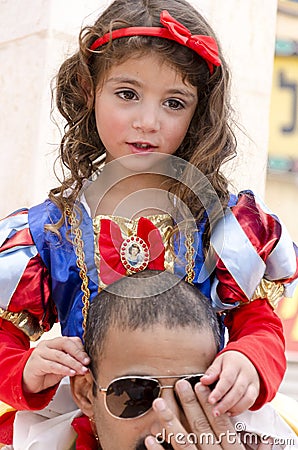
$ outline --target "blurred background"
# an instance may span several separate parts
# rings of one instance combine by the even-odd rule
[[[208,19],[214,28],[232,72],[232,99],[240,129],[236,131],[238,143],[238,156],[223,169],[231,179],[231,190],[251,189],[261,196],[275,213],[279,215],[288,228],[294,240],[298,243],[298,224],[297,220],[298,200],[298,0],[225,0],[223,8],[223,0],[189,0]],[[55,111],[50,118],[52,107],[50,84],[63,60],[77,49],[77,38],[81,26],[90,24],[111,1],[103,0],[0,0],[0,134],[1,138],[0,161],[0,213],[1,217],[21,207],[28,207],[44,200],[49,190],[57,184],[53,171],[53,164],[56,157],[63,124]],[[279,303],[278,312],[283,321],[286,338],[288,369],[280,390],[298,400],[298,295],[297,291],[292,299],[284,299]]]
[[[294,241],[298,244],[298,226],[297,222],[298,200],[298,1],[279,0],[278,4],[276,26],[275,50],[271,97],[268,155],[268,167],[265,188],[265,199],[267,203],[284,221]],[[282,392],[289,393],[298,400],[298,292],[296,288],[294,298],[290,300],[285,299],[280,302],[277,310],[283,321],[285,331],[288,365],[287,373],[281,388]]]

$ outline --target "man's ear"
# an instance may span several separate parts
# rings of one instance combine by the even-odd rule
[[[93,398],[94,400],[93,391],[93,381],[89,372],[85,375],[77,375],[70,378],[70,384],[72,393],[74,400],[78,406],[85,415],[90,418],[94,416],[93,407]]]

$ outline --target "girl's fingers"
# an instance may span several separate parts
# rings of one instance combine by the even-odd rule
[[[60,350],[70,355],[77,360],[82,364],[87,365],[90,363],[90,359],[87,354],[84,350],[83,345],[80,338],[76,337],[60,337],[55,339],[47,341],[47,347]]]
[[[88,373],[88,368],[83,365],[75,359],[69,355],[55,350],[53,353],[49,352],[47,358],[43,358],[40,362],[42,366],[41,369],[44,374],[48,374],[53,373],[58,374],[62,374],[61,369],[62,371],[64,367],[64,372],[68,372],[67,375],[71,374],[71,376],[77,374],[82,375]]]
[[[43,366],[42,371],[44,374],[44,376],[54,375],[58,375],[62,377],[65,376],[72,376],[76,375],[77,372],[73,369],[63,364],[61,364],[57,362],[49,360],[43,360]]]
[[[255,402],[257,395],[255,387],[253,385],[249,385],[245,393],[242,398],[237,401],[228,411],[231,416],[234,416],[240,414],[244,411],[248,410]],[[219,413],[222,414],[221,406],[221,402],[218,406],[219,410]],[[217,406],[216,404],[215,408],[216,410]]]
[[[82,375],[88,372],[88,368],[86,367],[70,355],[59,350],[55,349],[47,349],[46,355],[43,353],[35,355],[36,359],[36,366],[41,374],[48,374],[52,373],[57,374],[61,374],[65,375],[65,373],[73,375],[77,373]],[[65,370],[62,373],[62,368]]]
[[[85,374],[88,370],[86,366],[90,363],[90,359],[84,349],[80,338],[74,337],[69,338],[67,337],[59,337],[54,339],[40,342],[32,354],[32,361],[36,360],[38,362],[38,366],[44,373],[44,361],[50,361],[57,362],[74,371],[79,374]]]
[[[217,442],[220,442],[220,449],[225,450],[229,450],[233,447],[233,450],[244,450],[245,448],[241,442],[238,434],[235,430],[233,425],[229,417],[225,414],[218,417],[214,417],[212,405],[209,404],[208,399],[208,392],[205,386],[204,386],[199,383],[195,386],[195,392],[199,402],[201,404],[203,411],[207,418],[210,425],[210,429],[214,434],[217,438]],[[201,447],[204,450],[210,448],[214,448],[207,445]],[[231,448],[231,440],[233,445]]]
[[[235,384],[227,394],[223,398],[219,403],[214,406],[214,415],[216,416],[228,412],[228,411],[234,414],[238,414],[246,410],[253,405],[257,397],[257,393],[255,387],[252,385],[247,386],[246,380],[241,381],[239,376]]]
[[[230,373],[222,373],[215,387],[212,391],[209,396],[209,401],[212,405],[218,402],[229,392],[231,388],[235,385],[238,373],[233,371]]]

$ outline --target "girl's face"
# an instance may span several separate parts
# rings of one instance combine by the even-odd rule
[[[197,88],[183,81],[182,77],[175,69],[164,63],[159,55],[149,54],[139,57],[131,57],[121,64],[112,66],[102,85],[98,87],[95,99],[95,113],[98,132],[107,152],[106,163],[124,156],[130,155],[130,165],[143,170],[149,165],[153,155],[160,154],[173,155],[182,142],[188,129],[197,105]]]

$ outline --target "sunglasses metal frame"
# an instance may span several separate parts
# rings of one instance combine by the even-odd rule
[[[179,375],[160,375],[152,377],[151,376],[133,375],[125,376],[116,378],[110,381],[106,388],[99,386],[91,370],[89,369],[93,381],[100,393],[104,394],[104,404],[107,411],[112,417],[121,420],[134,420],[139,418],[143,416],[149,412],[152,408],[152,406],[146,411],[143,413],[134,417],[125,418],[114,415],[109,409],[107,402],[107,393],[109,388],[114,382],[123,380],[136,379],[142,379],[146,380],[155,381],[159,390],[158,396],[156,398],[160,397],[164,389],[174,389],[177,381],[180,380],[185,379],[186,381],[190,378],[197,377],[202,377],[205,373],[199,373]],[[175,383],[170,385],[161,385],[159,381],[164,379],[176,379]]]

